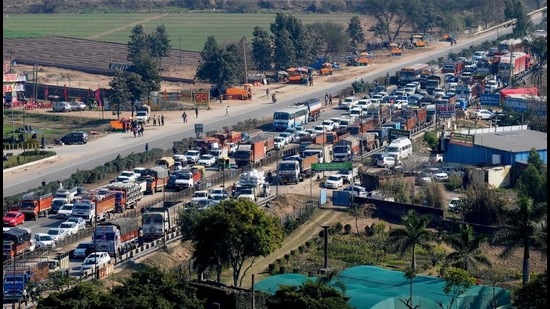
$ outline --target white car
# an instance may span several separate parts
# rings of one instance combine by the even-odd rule
[[[115,180],[114,182],[127,183],[128,183],[132,182],[132,178],[131,178],[127,176],[125,176],[119,175]]]
[[[133,171],[136,175],[138,178],[142,176],[141,175],[147,170],[145,167],[135,167],[133,170]]]
[[[33,239],[34,239],[36,248],[46,248],[55,249],[56,247],[56,243],[54,239],[51,235],[44,233],[38,233],[34,234]]]
[[[343,190],[346,191],[352,192],[353,196],[356,197],[360,197],[364,198],[368,197],[368,193],[366,189],[364,187],[357,185],[350,185]]]
[[[120,172],[119,176],[124,176],[129,178],[130,180],[130,182],[135,182],[139,176],[133,171],[132,171],[126,170],[128,171],[124,171]]]
[[[196,150],[188,150],[185,154],[186,160],[188,164],[196,164],[200,158],[200,151]]]
[[[72,216],[73,205],[72,203],[68,203],[61,206],[56,215],[56,218],[61,219],[66,219]]]
[[[84,272],[91,269],[94,270],[97,268],[105,267],[104,266],[111,262],[111,258],[107,252],[94,252],[87,256],[81,265],[81,272]]]
[[[331,118],[331,120],[333,123],[333,128],[335,129],[339,129],[340,123],[341,118],[337,117],[333,117],[335,118]]]
[[[459,197],[455,197],[451,199],[448,205],[448,211],[453,212],[458,212],[461,200]]]
[[[77,225],[79,230],[84,230],[86,227],[86,222],[83,218],[74,216],[73,216],[69,218],[64,222],[73,222]]]
[[[488,110],[480,110],[476,112],[475,113],[476,118],[478,118],[484,120],[489,120],[493,118],[494,118],[494,116],[492,112]]]
[[[477,51],[473,54],[472,59],[476,61],[480,61],[485,60],[487,56],[487,52],[485,51]]]
[[[358,100],[356,97],[352,96],[351,96],[343,99],[340,105],[340,109],[341,108],[348,110],[357,104]]]
[[[226,195],[222,194],[211,194],[211,198],[210,199],[213,203],[214,205],[218,205],[220,203],[225,200],[227,200],[230,198]]]
[[[63,222],[57,227],[60,229],[66,230],[67,236],[77,234],[79,230],[78,226],[73,222]]]
[[[337,172],[337,175],[342,177],[345,184],[346,183],[351,183],[352,179],[353,181],[357,175],[357,169],[352,169],[354,170],[341,170]]]
[[[377,159],[376,165],[379,167],[388,168],[395,166],[397,163],[396,157],[388,155],[383,155]]]
[[[449,177],[448,174],[447,174],[443,172],[438,172],[440,173],[436,173],[432,174],[432,178],[439,182],[443,182],[448,180]]]
[[[279,134],[279,137],[281,137],[285,139],[285,143],[288,144],[292,143],[293,141],[293,134],[289,132],[283,132]]]
[[[302,139],[307,138],[311,136],[309,132],[305,131],[297,131],[295,135],[295,140],[298,142],[300,142]]]
[[[341,176],[337,175],[330,175],[324,183],[325,188],[330,188],[335,189],[339,188],[343,186],[343,179]]]
[[[191,203],[195,202],[199,200],[205,200],[210,198],[209,192],[207,191],[195,191],[195,192],[192,197],[191,202]]]
[[[83,241],[77,245],[73,251],[73,257],[76,258],[83,258],[87,257],[90,253],[94,251],[94,242],[92,241]]]
[[[175,161],[173,166],[173,170],[175,171],[179,171],[183,170],[183,163],[180,161]]]
[[[334,130],[334,122],[331,120],[322,120],[324,121],[320,124],[323,125],[329,133],[331,131]]]
[[[326,127],[322,125],[315,125],[313,128],[314,131],[316,135],[320,135],[326,132],[327,132]]]
[[[208,167],[209,167],[213,166],[216,162],[216,158],[213,155],[209,154],[203,154],[198,161],[198,164],[201,165]]]
[[[210,190],[210,194],[212,195],[219,194],[217,195],[222,195],[228,197],[229,195],[226,190],[222,187],[217,187],[219,188],[214,188]]]
[[[47,234],[51,236],[54,240],[57,243],[64,240],[68,235],[68,233],[66,230],[58,228],[50,228],[47,232]]]
[[[282,149],[286,143],[286,139],[284,137],[278,136],[274,138],[274,145],[275,149]]]

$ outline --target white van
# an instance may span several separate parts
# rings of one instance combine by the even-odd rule
[[[57,102],[54,102],[53,105],[53,111],[56,112],[70,112],[71,110],[71,106],[69,102],[61,101]]]
[[[397,160],[401,160],[408,157],[412,152],[413,149],[411,140],[405,137],[401,137],[392,141],[388,146],[385,152],[389,155],[394,156]]]

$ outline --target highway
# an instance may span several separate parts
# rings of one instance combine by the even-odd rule
[[[117,155],[125,156],[131,153],[142,152],[145,142],[149,142],[149,148],[171,149],[173,141],[189,136],[195,136],[193,126],[189,125],[183,128],[170,133],[153,135],[147,134],[136,142],[136,140],[127,136],[113,134],[102,138],[101,142],[91,142],[85,145],[64,146],[54,149],[64,161],[63,165],[47,166],[42,167],[38,173],[19,173],[14,175],[4,176],[3,196],[10,196],[37,187],[43,179],[52,180],[65,179],[78,170],[88,170],[114,159]],[[275,104],[268,103],[258,104],[254,106],[248,105],[237,106],[233,108],[231,117],[214,116],[209,119],[204,119],[204,132],[212,130],[220,130],[225,126],[229,126],[251,118],[271,117],[274,111],[288,105],[311,98],[323,98],[326,93],[337,93],[342,89],[351,85],[355,78],[354,76],[348,80],[335,83],[326,88],[305,87],[301,93],[291,94],[287,96],[286,100],[281,100]],[[368,81],[384,76],[388,73],[392,74],[404,66],[421,62],[425,63],[445,56],[450,52],[458,52],[472,45],[476,45],[484,41],[496,39],[498,31],[494,30],[471,38],[459,40],[456,45],[426,54],[409,61],[398,61],[387,66],[377,69],[366,75],[356,77]],[[511,27],[500,30],[498,36],[511,31]],[[189,122],[198,121],[203,121],[201,117],[197,120],[191,117]]]

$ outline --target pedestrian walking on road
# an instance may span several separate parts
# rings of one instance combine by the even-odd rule
[[[198,106],[195,106],[195,110],[196,118],[198,118],[199,111],[198,110]]]
[[[147,142],[145,145],[145,151],[147,152],[149,150],[149,146]]]
[[[268,87],[266,90],[266,97],[270,98],[269,97],[270,91]]]
[[[153,117],[153,126],[156,126],[157,124],[157,118],[155,114]]]
[[[325,95],[325,100],[324,98],[325,102],[325,105],[329,104],[328,103],[328,101],[329,97],[327,92]]]
[[[225,117],[229,117],[229,106],[227,106],[226,109]]]
[[[328,101],[330,106],[331,105],[333,104],[332,99],[332,94],[329,94],[328,100],[330,101]]]
[[[164,117],[163,113],[160,117],[160,123],[163,127],[164,125]]]
[[[185,111],[181,114],[183,115],[181,116],[183,120],[183,123],[186,123],[187,121],[187,115]]]

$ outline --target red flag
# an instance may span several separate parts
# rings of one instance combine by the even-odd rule
[[[49,86],[45,85],[44,93],[45,99],[48,99],[49,94],[48,87]]]
[[[101,91],[99,87],[95,92],[95,99],[97,102],[98,103],[98,107],[102,107],[101,96]]]
[[[65,83],[64,88],[64,95],[65,101],[67,101],[68,95],[68,93],[67,88]]]

